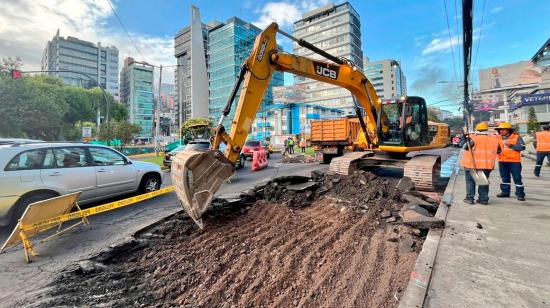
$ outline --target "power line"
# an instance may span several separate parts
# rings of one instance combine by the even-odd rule
[[[124,25],[121,20],[119,16],[113,6],[110,0],[106,0],[121,26],[126,33],[131,42],[134,46],[136,50],[140,55],[143,58],[141,59],[145,59],[145,58],[137,46],[137,45]]]
[[[484,14],[485,10],[486,0],[483,1],[483,6],[482,13],[480,30],[477,47],[476,48],[476,53],[475,55],[473,68],[477,67],[476,66],[479,49],[482,33],[483,26],[484,20]]]
[[[455,79],[455,81],[458,81],[457,72],[455,62],[454,49],[452,41],[451,32],[450,28],[448,15],[447,11],[446,0],[443,0],[445,9],[446,19],[448,30],[449,39],[451,47],[451,51],[453,67],[454,71]]]

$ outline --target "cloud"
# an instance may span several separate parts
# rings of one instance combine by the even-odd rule
[[[0,57],[19,56],[25,64],[24,69],[29,70],[39,70],[43,52],[47,42],[52,39],[58,28],[62,37],[71,36],[96,43],[100,41],[103,46],[116,46],[119,50],[119,59],[121,64],[125,57],[129,56],[155,64],[171,64],[175,62],[173,55],[173,38],[168,36],[161,37],[138,33],[130,33],[139,49],[143,55],[143,59],[132,44],[120,26],[116,28],[106,28],[106,21],[114,14],[106,1],[84,0],[46,0],[42,1],[24,0],[17,0],[4,2],[0,15]],[[162,75],[173,82],[173,74],[167,73]]]
[[[443,38],[436,38],[431,41],[422,51],[422,55],[426,55],[442,51],[445,51],[451,48],[451,46],[458,46],[462,42],[461,38],[455,36],[451,38],[453,39]]]
[[[303,13],[309,11],[327,4],[331,1],[328,0],[306,0],[302,1],[284,1],[268,2],[256,12],[260,14],[260,17],[252,23],[263,29],[272,22],[277,22],[281,28],[286,28],[291,26],[296,21],[301,19]]]
[[[492,8],[490,12],[494,14],[495,13],[497,13],[503,10],[503,7],[501,6],[496,6],[498,7],[494,7],[493,10]]]

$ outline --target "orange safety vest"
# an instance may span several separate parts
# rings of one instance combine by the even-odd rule
[[[474,163],[475,161],[475,169],[485,169],[490,170],[494,169],[497,156],[497,150],[499,145],[497,140],[487,135],[470,134],[470,138],[474,141],[473,154],[474,162],[472,160],[472,155],[467,149],[463,154],[461,162],[462,167],[469,169],[474,169]]]
[[[501,152],[498,156],[498,162],[521,162],[521,151],[516,151],[512,149],[507,146],[508,145],[512,146],[518,144],[519,134],[511,134],[506,140],[502,140],[502,136],[498,135],[497,138],[501,148]]]
[[[536,151],[543,152],[550,152],[550,131],[542,131],[540,132],[536,132],[536,138],[537,144]]]
[[[301,139],[299,145],[301,147],[306,147],[306,140],[305,139]]]

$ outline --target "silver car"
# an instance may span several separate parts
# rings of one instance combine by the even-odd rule
[[[79,143],[46,143],[17,143],[6,145],[0,145],[0,226],[13,225],[22,214],[28,204],[60,195],[81,191],[79,205],[137,191],[142,192],[154,191],[159,189],[162,181],[160,166],[150,163],[134,161],[109,147]]]

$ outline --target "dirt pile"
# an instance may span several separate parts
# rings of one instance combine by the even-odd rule
[[[281,161],[283,163],[311,163],[315,162],[315,158],[312,156],[305,155],[300,153],[301,154],[289,154],[283,157]]]
[[[286,307],[291,306],[396,307],[407,283],[426,232],[400,224],[387,223],[388,218],[396,220],[402,207],[408,202],[395,188],[396,180],[378,177],[374,174],[359,172],[349,177],[312,173],[312,179],[305,177],[281,177],[243,194],[241,200],[233,203],[223,202],[214,205],[204,216],[205,229],[200,231],[182,211],[161,224],[136,237],[134,241],[107,251],[66,271],[39,300],[38,306],[156,306],[217,307]]]

